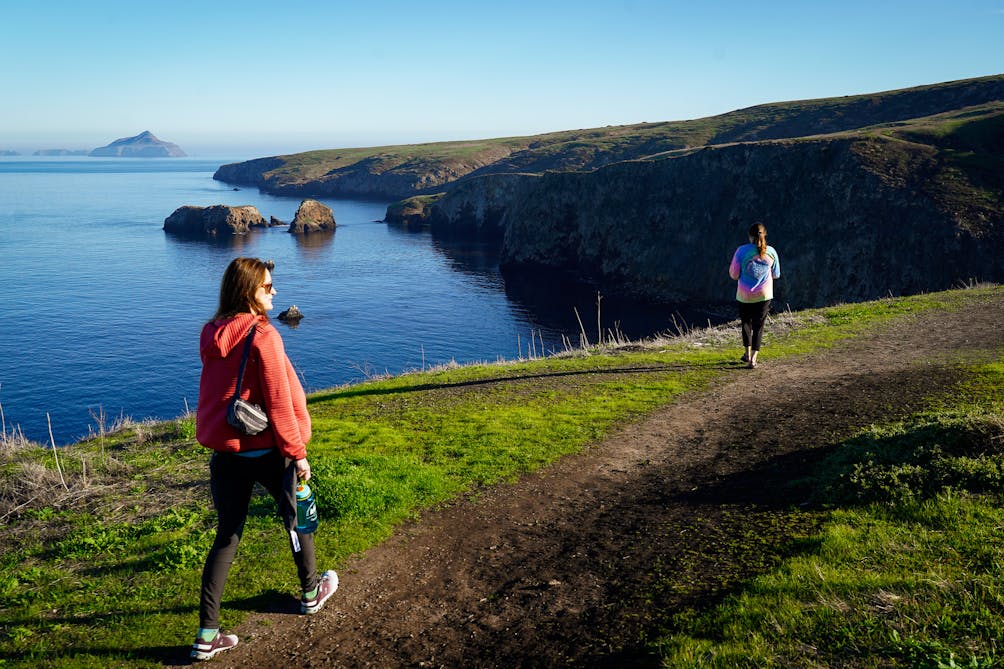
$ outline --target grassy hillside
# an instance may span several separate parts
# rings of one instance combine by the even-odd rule
[[[919,120],[902,128],[893,128],[885,132],[890,136],[910,142],[929,145],[938,148],[944,171],[937,182],[937,198],[949,208],[960,211],[984,209],[975,219],[1000,220],[1004,212],[1004,103],[994,103],[956,112],[938,115]]]
[[[54,451],[4,432],[0,453],[0,664],[9,667],[155,667],[175,658],[195,630],[200,570],[214,525],[206,487],[208,452],[195,442],[193,417],[155,424],[96,425],[94,438]],[[325,568],[386,538],[396,524],[426,508],[480,486],[509,480],[592,443],[620,424],[710,384],[738,354],[736,331],[724,328],[627,347],[603,347],[549,358],[419,372],[315,393],[309,400],[316,427],[310,453],[325,526],[317,538]],[[981,447],[1000,443],[1004,378],[999,361],[970,371],[971,384],[955,406],[935,407],[916,423],[877,428],[848,447],[865,469],[889,485],[834,488],[830,503],[838,509],[870,500],[913,502],[937,494],[968,544],[995,536],[1000,522],[999,456]],[[816,634],[835,634],[809,620],[798,631],[772,642],[759,634],[776,603],[761,598],[790,567],[786,566],[750,587],[751,604],[740,598],[712,611],[651,612],[665,621],[665,635],[651,641],[671,666],[684,666],[679,658],[722,658],[721,667],[738,657],[767,657],[779,646],[799,666],[799,648]],[[779,316],[768,335],[772,358],[779,359],[833,345],[891,319],[983,303],[1002,289],[981,288],[803,312]],[[835,515],[819,541],[843,538],[804,570],[852,569],[860,550],[894,556],[914,518],[883,507],[874,511],[890,529],[870,534],[870,544],[847,539],[872,517]],[[257,570],[250,560],[238,560],[227,593],[226,627],[296,591],[294,570]],[[950,432],[971,431],[988,437],[914,458],[880,462],[868,456],[871,441],[915,433],[933,420]],[[287,548],[269,499],[256,497],[240,550],[285,564]],[[1000,633],[999,605],[935,587],[946,604],[960,609],[972,634]],[[890,638],[874,638],[866,622],[854,622],[857,606],[846,608],[849,628],[829,614],[843,641],[865,659],[883,656]],[[936,653],[922,644],[911,650],[919,657],[945,657],[954,647],[938,632]],[[763,537],[735,537],[739,550],[763,551]],[[927,471],[937,471],[943,483],[918,495]],[[908,505],[910,513],[941,517],[946,511]],[[707,632],[722,619],[729,621],[726,639]],[[956,577],[947,563],[936,577],[949,583]],[[986,471],[978,488],[964,473]],[[862,580],[859,589],[885,590]],[[940,553],[914,559],[936,562]],[[911,564],[890,567],[910,573]]]
[[[1004,632],[1001,613],[1004,596],[999,577],[1002,542],[1004,463],[1001,447],[1004,436],[1004,361],[972,366],[969,380],[954,397],[905,420],[875,425],[838,445],[834,454],[805,481],[832,508],[819,532],[803,540],[811,549],[788,559],[709,610],[672,611],[664,623],[664,633],[654,639],[666,667],[683,668],[853,667],[978,668],[1000,667],[1004,661],[997,641]]]
[[[786,138],[844,131],[940,113],[1004,99],[1004,75],[863,95],[768,104],[696,120],[658,122],[548,133],[534,136],[352,149],[321,150],[276,157],[259,167],[247,163],[221,167],[216,178],[225,181],[254,184],[270,192],[298,192],[304,194],[329,194],[369,190],[396,193],[399,197],[433,191],[466,176],[504,172],[541,172],[547,170],[587,170],[623,160],[638,159],[679,149],[731,142]],[[377,184],[361,185],[360,180],[387,182],[381,188]]]
[[[960,226],[977,237],[1000,235],[999,221],[1004,217],[1004,103],[998,102],[898,123],[878,125],[855,133],[861,140],[856,150],[865,165],[885,181],[897,185],[906,185],[931,199]]]

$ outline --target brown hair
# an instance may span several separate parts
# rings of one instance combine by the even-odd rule
[[[760,257],[767,257],[767,243],[766,238],[767,234],[765,226],[760,222],[754,224],[749,228],[748,233],[750,239],[756,246]]]
[[[255,298],[255,294],[264,281],[266,270],[270,271],[274,268],[274,264],[271,260],[265,261],[255,258],[238,257],[231,262],[225,271],[221,283],[219,297],[219,306],[212,320],[218,320],[232,317],[240,313],[257,312],[262,312],[261,306]]]

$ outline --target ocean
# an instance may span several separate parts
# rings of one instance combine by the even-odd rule
[[[595,333],[595,294],[573,293],[545,285],[517,291],[506,286],[498,270],[498,255],[492,245],[443,241],[382,223],[388,202],[320,199],[333,209],[338,226],[334,234],[298,236],[276,227],[216,241],[178,238],[163,232],[163,220],[181,205],[254,205],[265,216],[291,221],[301,198],[277,197],[213,181],[216,168],[241,157],[150,159],[67,157],[0,157],[0,248],[4,256],[0,325],[0,405],[7,434],[16,428],[31,440],[47,443],[66,444],[97,431],[102,416],[106,428],[119,420],[171,419],[196,408],[200,367],[197,336],[216,308],[221,273],[234,257],[244,255],[274,260],[275,311],[271,314],[282,334],[288,354],[308,392],[453,361],[460,363],[509,359],[562,348],[563,337],[579,342],[576,308],[591,336]],[[604,329],[615,325],[635,339],[672,327],[673,310],[621,305],[605,298],[601,303]],[[306,315],[296,328],[279,323],[274,316],[294,303]]]

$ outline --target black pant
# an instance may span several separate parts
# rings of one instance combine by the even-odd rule
[[[770,308],[771,300],[766,300],[761,302],[749,303],[738,302],[740,319],[742,326],[742,338],[744,347],[749,347],[754,351],[759,351],[761,347],[763,328]]]
[[[275,449],[264,456],[251,458],[225,453],[214,453],[210,461],[211,491],[218,518],[216,537],[207,557],[202,578],[200,609],[200,628],[218,628],[220,607],[224,588],[243,530],[254,485],[261,484],[277,502],[286,531],[295,531],[295,490],[296,470],[292,461],[287,463]],[[306,591],[314,590],[318,582],[313,535],[297,533],[288,535],[302,589]],[[273,569],[275,565],[265,564],[260,568]]]

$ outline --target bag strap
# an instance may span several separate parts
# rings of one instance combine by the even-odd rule
[[[251,349],[256,329],[256,323],[253,323],[248,333],[237,378],[237,383],[234,397],[239,397],[240,395],[243,377]]]

